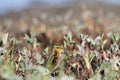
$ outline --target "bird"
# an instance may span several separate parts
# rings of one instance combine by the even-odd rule
[[[52,73],[57,69],[59,68],[60,64],[62,61],[63,60],[62,53],[64,53],[64,46],[62,45],[54,45],[53,49],[53,53],[49,58],[47,62],[47,66],[50,72],[51,73]]]

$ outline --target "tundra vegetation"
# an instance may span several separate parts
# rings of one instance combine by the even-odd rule
[[[85,9],[82,14],[79,14],[79,17],[76,18],[74,15],[74,11],[70,10],[69,10],[63,15],[50,15],[46,13],[43,12],[38,15],[28,14],[29,13],[24,13],[20,16],[16,18],[11,18],[12,15],[8,17],[3,18],[0,22],[0,26],[2,26],[0,29],[0,80],[119,80],[120,78],[120,33],[114,30],[120,30],[118,29],[112,29],[119,25],[119,19],[113,14],[106,14],[107,16],[101,15],[103,14],[98,14],[91,11]]]

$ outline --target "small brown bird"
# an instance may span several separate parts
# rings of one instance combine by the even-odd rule
[[[57,69],[58,67],[59,69],[59,66],[62,60],[63,60],[62,57],[62,53],[64,52],[64,48],[63,45],[55,45],[53,48],[53,55],[50,56],[47,62],[47,66],[51,73]]]

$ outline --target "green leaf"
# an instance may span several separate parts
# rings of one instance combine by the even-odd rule
[[[102,76],[98,73],[94,75],[89,79],[87,80],[102,80],[101,77]]]
[[[120,36],[118,33],[110,33],[112,32],[108,33],[108,36],[111,37],[112,41],[115,42],[119,40]]]
[[[95,55],[93,52],[90,52],[89,56],[89,60],[90,62],[94,59]]]
[[[33,37],[29,37],[26,33],[24,38],[26,41],[27,42],[31,44],[34,42],[34,38]]]
[[[3,35],[2,38],[3,44],[5,44],[6,45],[8,41],[8,35],[10,34],[7,33]]]
[[[72,39],[72,33],[70,32],[63,37],[64,39],[64,45],[67,45],[64,47],[69,46],[75,43]]]

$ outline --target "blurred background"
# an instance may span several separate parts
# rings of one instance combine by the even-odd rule
[[[94,3],[95,4],[100,2],[106,4],[119,5],[120,4],[120,0],[9,0],[11,1],[7,0],[1,0],[0,3],[0,12],[1,14],[12,10],[21,10],[32,6],[37,4],[38,5],[42,7],[44,7],[49,6],[50,8],[50,6],[54,7],[52,6],[57,7],[62,7],[65,6],[63,7],[77,3],[83,1],[81,2],[85,2]]]
[[[21,10],[27,8],[28,8],[34,5],[38,5],[44,8],[44,7],[48,6],[51,7],[55,6],[53,7],[61,7],[65,6],[63,7],[70,5],[75,4],[79,2],[85,2],[94,3],[95,4],[100,2],[106,4],[119,5],[120,4],[120,0],[9,0],[11,1],[7,0],[1,0],[0,3],[0,14],[2,14],[8,12],[12,10],[18,10],[16,11]]]
[[[84,28],[86,28],[85,31],[87,30],[88,34],[92,34],[90,33],[94,31],[92,30],[96,30],[96,32],[108,32],[110,31],[115,32],[119,32],[120,30],[120,22],[119,24],[120,18],[120,0],[0,0],[0,31],[5,32],[9,32],[13,33],[24,32],[28,30],[31,30],[32,33],[34,27],[34,30],[39,30],[36,32],[50,32],[49,28],[53,30],[52,32],[54,33],[57,29],[52,29],[58,27],[64,32],[70,29],[74,30],[78,30],[82,32],[84,32]],[[83,29],[83,30],[79,30],[79,29]]]

